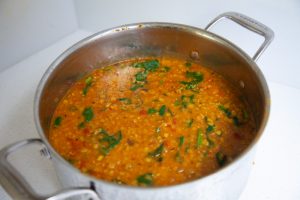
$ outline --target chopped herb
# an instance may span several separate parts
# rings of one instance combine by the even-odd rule
[[[60,126],[60,125],[62,121],[62,118],[63,117],[59,116],[55,118],[54,123],[54,127],[56,127]]]
[[[118,98],[119,101],[122,102],[127,105],[131,104],[132,102],[130,98]]]
[[[183,159],[179,151],[177,151],[175,155],[175,160],[180,163],[184,160]]]
[[[195,95],[193,94],[189,96],[190,103],[193,103],[194,105],[194,99]]]
[[[184,89],[192,90],[196,88],[199,83],[203,81],[203,74],[199,72],[193,72],[187,71],[186,73],[186,77],[193,80],[189,81],[181,81],[180,83],[186,86],[186,88]]]
[[[153,185],[153,174],[151,173],[148,173],[141,175],[137,177],[137,179],[138,185],[143,186],[149,186]]]
[[[81,129],[85,127],[85,123],[83,122],[82,122],[78,124],[78,128]]]
[[[122,139],[122,135],[121,131],[119,131],[114,135],[110,135],[106,130],[102,129],[100,129],[99,132],[102,136],[103,137],[99,140],[101,147],[100,146],[100,151],[103,155],[107,155],[117,144],[119,144]]]
[[[196,148],[199,148],[202,144],[203,139],[202,134],[202,132],[199,128],[197,131],[197,141]]]
[[[165,66],[160,70],[163,72],[169,72],[170,71],[170,67],[166,66]]]
[[[156,161],[161,162],[163,160],[162,155],[164,148],[163,142],[161,145],[151,152],[148,153],[148,157],[149,156],[155,159]]]
[[[203,74],[199,72],[193,72],[187,71],[186,73],[186,77],[189,78],[194,79],[194,80],[199,82],[203,81]]]
[[[150,71],[152,72],[156,71],[159,66],[160,65],[158,60],[150,60],[148,61],[147,61],[136,63],[133,65],[133,67],[138,68],[142,68],[146,70],[146,71]]]
[[[208,146],[211,147],[213,147],[215,144],[213,140],[206,134],[206,138],[208,142]]]
[[[190,144],[187,144],[185,148],[185,153],[189,153],[190,149]]]
[[[186,123],[188,128],[191,128],[194,121],[193,119],[189,119],[189,121],[188,119]]]
[[[157,110],[153,108],[149,108],[147,112],[149,114],[154,114],[158,111]]]
[[[190,67],[192,66],[192,63],[188,62],[187,63],[186,61],[185,66],[189,68]]]
[[[85,81],[86,84],[91,84],[93,79],[94,78],[90,76],[86,78]]]
[[[210,147],[214,146],[214,142],[213,141],[209,136],[209,135],[215,128],[215,126],[213,125],[208,125],[208,126],[205,133],[207,142],[208,142],[208,146]],[[208,120],[206,116],[205,118],[206,122]]]
[[[139,72],[135,75],[136,79],[136,81],[146,81],[148,73],[146,72],[148,71],[142,71],[144,72]]]
[[[224,107],[224,105],[219,105],[218,108],[225,113],[228,118],[230,118],[232,113],[231,112],[228,108]]]
[[[92,82],[93,78],[90,76],[85,79],[85,84],[86,84],[82,91],[83,96],[86,96],[87,93],[92,84]]]
[[[220,167],[224,166],[226,164],[227,160],[227,156],[221,152],[217,152],[215,156],[216,156],[217,163],[218,163]]]
[[[134,83],[130,89],[130,90],[134,91],[144,86],[143,84],[135,83]]]
[[[173,112],[168,108],[167,111],[171,116],[174,116]]]
[[[235,126],[240,126],[241,125],[239,120],[237,116],[234,116],[232,119]]]
[[[166,105],[162,105],[164,106],[161,106],[159,110],[159,114],[160,116],[164,116],[165,113],[167,108]]]
[[[87,109],[86,107],[82,113],[82,115],[83,115],[86,122],[88,122],[92,120],[94,116],[94,115],[93,111],[91,107],[87,107]]]
[[[244,120],[248,120],[249,116],[248,112],[245,110],[243,110],[243,118]]]
[[[174,104],[176,106],[181,106],[181,108],[187,108],[189,104],[194,104],[194,97],[196,96],[192,95],[189,96],[183,95],[180,97],[180,100],[177,99]]]
[[[179,148],[181,148],[184,143],[185,137],[184,136],[180,136],[179,139],[179,146],[178,144]]]
[[[190,90],[195,89],[198,84],[198,82],[192,81],[190,82],[184,81],[179,82],[187,87],[184,89],[186,89]]]
[[[206,128],[206,133],[211,133],[213,130],[214,132],[215,126],[213,125],[208,125],[207,130]]]
[[[139,71],[136,75],[135,73],[135,79],[136,79],[132,86],[131,86],[130,90],[134,91],[138,89],[139,88],[143,87],[147,80],[147,78],[148,72],[152,72],[156,71],[159,66],[159,61],[157,60],[148,60],[150,61],[146,61],[133,64],[133,67],[137,68],[141,68],[145,70],[140,72]]]
[[[222,105],[219,105],[218,108],[225,113],[228,118],[231,119],[232,119],[233,122],[235,126],[240,126],[241,124],[238,117],[236,116],[232,116],[232,112],[227,108]],[[245,114],[243,111],[243,118]],[[247,116],[247,113],[246,114]]]
[[[176,100],[174,104],[176,106],[178,106],[182,103],[178,100]]]

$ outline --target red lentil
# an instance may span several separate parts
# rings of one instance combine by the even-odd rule
[[[229,83],[225,78],[213,71],[200,65],[173,58],[160,58],[159,60],[151,59],[126,61],[95,70],[90,74],[73,85],[58,105],[52,119],[52,126],[49,136],[50,142],[63,157],[83,172],[104,180],[111,181],[121,184],[151,186],[172,185],[199,178],[215,171],[239,155],[249,144],[255,136],[255,127],[252,114],[246,103],[240,97],[240,92]]]

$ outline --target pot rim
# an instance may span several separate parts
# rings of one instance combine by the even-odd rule
[[[51,63],[42,77],[37,87],[34,99],[34,120],[39,135],[49,151],[51,156],[68,167],[75,173],[78,173],[83,176],[96,183],[98,182],[113,187],[134,190],[139,190],[156,191],[189,186],[206,180],[211,179],[219,174],[227,171],[242,160],[253,149],[260,139],[265,129],[270,113],[270,94],[267,83],[261,71],[255,62],[244,51],[234,44],[223,37],[200,28],[183,24],[162,22],[143,22],[137,23],[123,25],[100,31],[85,38],[79,41],[64,51]],[[256,136],[248,147],[238,156],[234,160],[223,167],[211,173],[199,178],[185,182],[173,185],[150,187],[144,187],[124,185],[120,185],[91,176],[82,172],[64,159],[52,146],[49,142],[41,126],[39,116],[39,111],[40,99],[42,95],[44,87],[47,82],[49,77],[59,64],[66,58],[74,52],[87,44],[107,35],[118,34],[118,32],[143,29],[144,28],[171,28],[190,32],[214,41],[232,50],[246,61],[256,74],[259,80],[265,95],[265,111],[263,115],[262,123],[257,131]]]

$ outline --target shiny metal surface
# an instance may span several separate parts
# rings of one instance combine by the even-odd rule
[[[16,151],[21,150],[23,147],[36,144],[40,145],[44,150],[45,146],[41,139],[27,139],[10,145],[4,148],[0,152],[0,163],[1,185],[10,193],[11,197],[15,200],[61,200],[72,197],[76,196],[82,196],[85,198],[92,200],[100,200],[97,194],[92,190],[88,188],[78,188],[78,187],[71,189],[66,189],[50,195],[50,197],[38,194],[16,169],[8,160],[8,157]]]
[[[228,12],[222,14],[218,16],[208,24],[205,28],[205,30],[209,30],[212,26],[222,19],[226,18],[231,20],[248,29],[249,30],[254,32],[264,37],[265,39],[263,43],[257,51],[252,58],[256,62],[260,56],[264,51],[270,44],[272,41],[274,37],[274,32],[269,28],[263,24],[249,17],[239,13],[232,12]]]
[[[15,167],[10,164],[8,160],[8,157],[16,151],[20,150],[24,147],[29,145],[36,144],[43,145],[43,142],[39,139],[27,139],[29,140],[24,140],[10,145],[4,148],[0,151],[0,172],[5,180],[7,181],[4,183],[1,181],[2,186],[11,194],[13,199],[36,199],[34,200],[42,199],[42,196],[41,196],[34,191],[30,185],[23,177],[15,168]],[[14,191],[15,192],[10,192],[10,191]]]
[[[50,153],[58,175],[65,188],[74,192],[79,188],[94,188],[102,200],[115,200],[119,199],[126,200],[165,200],[170,199],[174,200],[191,199],[195,200],[206,199],[237,199],[247,181],[256,144],[262,134],[268,119],[270,106],[270,96],[266,82],[256,63],[240,49],[225,39],[205,30],[185,25],[166,23],[143,23],[123,26],[97,33],[79,42],[60,55],[50,66],[42,78],[36,92],[34,107],[35,122],[37,129],[44,144]],[[250,146],[234,161],[216,172],[200,179],[172,186],[162,187],[144,188],[118,185],[97,179],[82,173],[62,158],[49,143],[47,137],[49,130],[51,117],[57,104],[71,85],[87,73],[96,68],[127,59],[152,56],[158,57],[169,56],[175,56],[198,63],[206,67],[211,68],[221,74],[239,88],[250,105],[255,116],[257,127],[257,136]],[[223,17],[240,20],[241,14],[233,13],[226,13],[210,23],[207,28]],[[241,20],[249,30],[259,30],[260,26],[255,26],[254,19]],[[20,181],[25,192],[33,193],[26,185],[28,183]],[[267,46],[262,45],[263,49],[258,51],[257,58]],[[15,178],[21,180],[19,175]],[[64,193],[60,192],[61,198]],[[94,190],[89,190],[92,194]]]

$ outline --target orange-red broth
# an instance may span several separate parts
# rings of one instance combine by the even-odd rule
[[[53,116],[49,139],[54,148],[67,160],[83,172],[104,180],[111,181],[121,184],[148,186],[156,186],[171,185],[184,182],[198,178],[213,172],[232,160],[244,150],[255,136],[255,127],[252,114],[237,89],[221,76],[215,72],[199,65],[172,58],[127,61],[95,70],[90,74],[73,85],[58,105]]]

